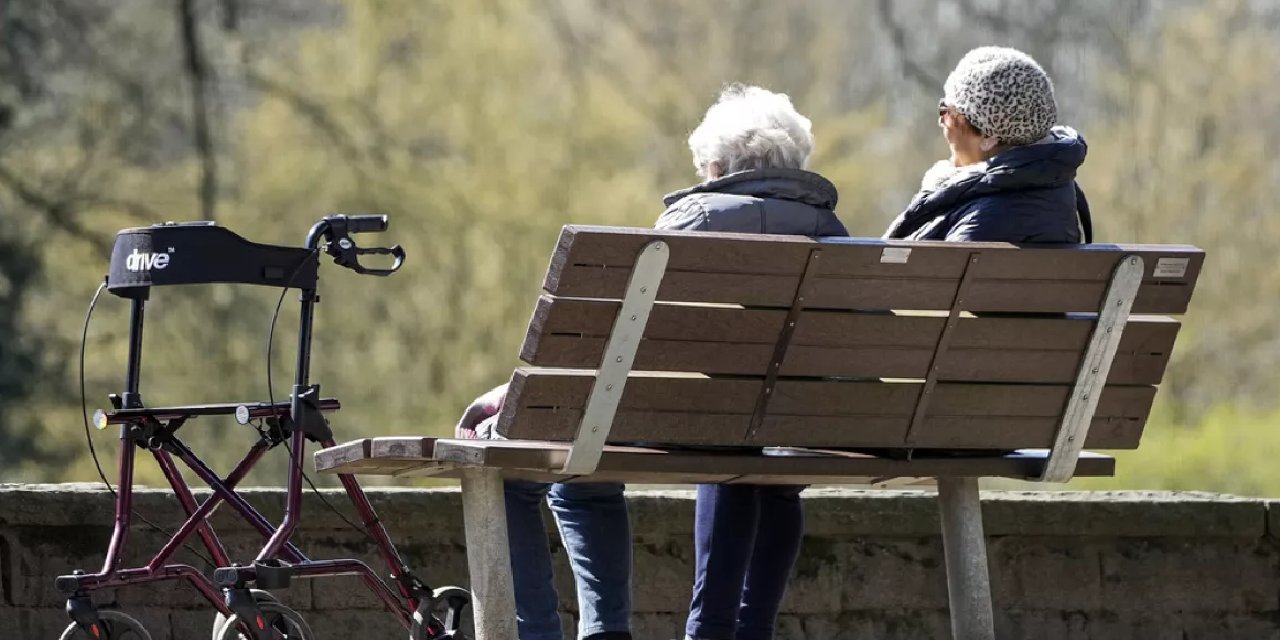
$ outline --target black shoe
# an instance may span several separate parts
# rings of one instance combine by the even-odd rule
[[[592,634],[584,637],[583,640],[632,640],[632,636],[630,632],[620,631],[608,631]]]

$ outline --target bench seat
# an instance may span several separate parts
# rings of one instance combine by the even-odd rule
[[[432,476],[446,478],[460,477],[462,466],[497,467],[505,469],[505,478],[555,482],[605,481],[650,484],[719,483],[776,484],[842,484],[888,486],[907,484],[931,485],[938,476],[974,476],[1031,479],[1041,476],[1050,451],[1046,449],[1016,451],[1005,455],[981,454],[919,456],[909,460],[849,451],[799,448],[787,448],[772,455],[739,451],[695,451],[633,446],[606,446],[595,473],[581,477],[559,473],[572,446],[566,442],[443,439],[420,437],[390,437],[357,440],[328,449],[315,456],[318,470],[329,473],[362,473],[408,477]],[[1082,451],[1074,475],[1092,477],[1113,475],[1115,466],[1113,457]]]

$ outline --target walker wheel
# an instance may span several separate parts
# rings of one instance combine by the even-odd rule
[[[106,609],[96,612],[102,626],[96,633],[83,631],[73,622],[66,628],[60,636],[60,640],[152,640],[152,637],[138,620],[120,611]]]
[[[422,600],[414,614],[410,634],[410,640],[468,640],[469,636],[465,635],[462,630],[462,615],[470,606],[470,593],[461,587],[442,587],[433,591],[431,598]]]
[[[271,640],[315,640],[315,636],[300,614],[280,603],[265,601],[259,604],[261,629],[266,632],[265,637]],[[222,636],[217,640],[247,640],[247,636],[240,632],[238,617],[234,615],[226,619],[222,629]]]
[[[223,613],[217,611],[212,630],[212,640],[222,640],[223,627],[228,619]],[[251,589],[250,591],[255,601],[259,603],[268,602],[279,602],[269,591],[258,589]]]

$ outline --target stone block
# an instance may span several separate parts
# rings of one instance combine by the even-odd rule
[[[634,490],[629,489],[627,493],[628,509],[634,535],[639,541],[654,542],[661,542],[672,539],[692,541],[694,520],[694,491],[668,491]]]
[[[319,639],[393,639],[408,638],[408,633],[393,615],[384,611],[359,610],[343,608],[325,611],[314,611],[300,612],[308,624]]]
[[[1227,613],[1220,612],[1187,614],[1183,616],[1183,640],[1280,640],[1280,616],[1274,611],[1269,612]]]
[[[693,548],[691,540],[679,542],[672,540],[665,543],[638,542],[633,548],[633,610],[637,612],[659,612],[686,611],[689,605],[693,580]]]
[[[0,608],[13,605],[15,597],[13,581],[17,580],[15,566],[17,558],[14,554],[13,547],[9,540],[10,535],[4,528],[0,526]]]
[[[1263,535],[1266,522],[1266,506],[1263,500],[1196,492],[1041,492],[995,491],[982,493],[985,530],[988,536],[1014,535],[1025,536],[1198,537],[1258,537]]]
[[[791,632],[794,639],[857,640],[872,638],[879,640],[933,640],[950,637],[949,621],[944,610],[916,609],[879,611],[847,611],[839,614],[804,616],[800,619],[801,633]]]
[[[806,517],[806,531],[809,535],[824,537],[847,537],[876,536],[901,537],[940,536],[940,524],[935,492],[920,490],[873,491],[839,488],[810,488],[803,493]]]
[[[201,640],[205,638],[210,638],[217,611],[211,609],[203,610],[191,610],[175,610],[170,612],[169,619],[169,627],[171,635],[175,640],[180,639]]]
[[[469,583],[466,562],[465,549],[451,545],[434,545],[416,543],[399,548],[402,558],[421,580],[434,587],[449,585],[465,586]],[[382,610],[383,604],[357,576],[338,576],[297,580],[294,584],[307,584],[313,595],[309,603],[300,607],[324,611],[336,609],[361,609]],[[369,539],[353,531],[343,531],[325,535],[307,535],[305,549],[312,558],[336,559],[341,558],[353,558],[363,561],[385,582],[389,577],[389,570]],[[395,585],[388,585],[395,591]]]
[[[1280,579],[1275,551],[1269,544],[1252,541],[1176,538],[1141,539],[1125,538],[1113,541],[1100,555],[1103,592],[1103,608],[1110,610],[1177,611],[1216,611],[1239,612],[1276,610]]]
[[[57,639],[69,622],[62,608],[37,608],[0,605],[0,634],[7,638],[44,638]]]
[[[1095,636],[1090,634],[1088,614],[1081,611],[1043,610],[1028,610],[1004,607],[997,603],[994,608],[997,638],[1035,638],[1039,640],[1092,640]]]
[[[0,633],[6,637],[27,640],[57,639],[70,623],[63,608],[19,608],[13,611],[0,607]],[[162,607],[134,607],[122,611],[139,621],[152,636],[153,640],[190,640],[190,636],[175,636],[170,629],[170,611]],[[206,627],[197,638],[201,639],[209,637],[210,629]]]
[[[1036,638],[1040,640],[1092,640],[1096,639],[1135,640],[1182,640],[1180,622],[1176,616],[1154,616],[1140,612],[1110,612],[1004,609],[997,607],[996,614],[997,638]]]
[[[408,545],[424,543],[466,545],[462,516],[461,492],[455,487],[435,488],[394,488],[378,487],[367,490],[370,502],[380,517],[394,543]],[[349,528],[316,501],[321,518],[307,523],[308,527]],[[331,503],[342,508],[350,520],[358,523],[344,493],[336,491],[325,494]]]
[[[933,609],[947,607],[945,568],[940,540],[878,538],[833,543],[827,555],[833,560],[843,578],[841,582],[841,611],[862,610]]]
[[[5,537],[10,548],[8,569],[13,573],[8,578],[9,589],[6,593],[7,601],[20,606],[43,607],[61,607],[66,599],[54,589],[55,576],[71,573],[75,568],[93,572],[101,567],[110,531],[99,527],[87,528],[23,526],[19,528],[8,528]]]
[[[684,638],[684,627],[686,619],[686,612],[642,613],[633,615],[632,625],[633,637],[637,640],[668,640]],[[565,638],[573,638],[573,635],[566,634]]]
[[[1280,539],[1280,501],[1274,500],[1266,501],[1266,535],[1272,539]]]
[[[996,606],[1007,605],[1030,609],[1043,609],[1069,611],[1080,609],[1090,610],[1102,608],[1102,583],[1100,569],[1100,547],[1090,538],[1058,537],[998,537],[988,543],[988,558],[991,570],[993,596]]]
[[[0,485],[0,526],[34,525],[39,526],[66,526],[93,523],[107,526],[111,524],[114,511],[112,497],[100,483],[68,483],[64,484],[10,484]]]
[[[789,583],[782,610],[799,614],[839,612],[843,607],[842,597],[848,577],[846,571],[847,562],[839,554],[841,548],[824,539],[806,536]]]

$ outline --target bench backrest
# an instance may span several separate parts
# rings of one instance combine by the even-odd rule
[[[619,391],[607,441],[675,444],[936,449],[1015,449],[1052,447],[1073,415],[1087,408],[1080,445],[1103,449],[1136,448],[1180,325],[1168,315],[1185,313],[1204,255],[1191,246],[1097,244],[1022,246],[1000,243],[952,243],[656,231],[621,228],[567,226],[562,231],[520,355],[532,368],[517,369],[497,429],[507,438],[572,441],[584,430],[583,418],[615,324],[622,342],[639,321],[643,334],[631,358],[624,348],[604,363],[611,392]],[[651,312],[637,285],[630,303],[623,301],[637,258],[657,240],[666,254]],[[630,377],[618,378],[615,369],[629,363]],[[652,264],[635,277],[654,278]],[[635,303],[649,313],[636,321]],[[633,305],[624,319],[618,313],[624,304]]]

